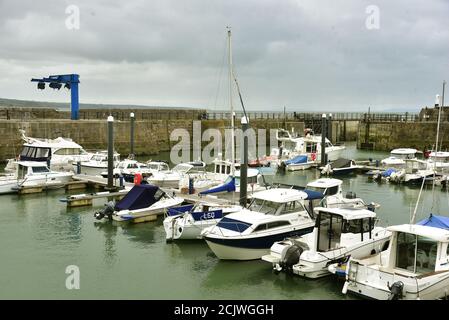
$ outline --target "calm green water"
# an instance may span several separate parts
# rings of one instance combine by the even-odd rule
[[[270,265],[261,261],[239,262],[219,261],[202,241],[183,242],[166,244],[161,218],[156,222],[127,226],[116,226],[109,223],[98,223],[92,215],[96,208],[102,207],[104,200],[97,200],[92,207],[67,210],[65,205],[58,200],[66,195],[62,189],[45,193],[25,196],[7,195],[0,197],[0,299],[20,298],[29,299],[128,299],[353,299],[340,293],[342,284],[329,278],[317,280],[306,280],[295,276],[273,275]],[[366,201],[373,201],[381,204],[378,213],[383,225],[407,223],[420,189],[368,182],[365,176],[360,175],[344,179],[344,191],[354,191]],[[423,194],[423,203],[419,206],[418,219],[424,218],[430,211],[448,216],[449,195],[437,188],[433,194],[430,187]],[[306,185],[309,180],[319,177],[314,169],[275,177],[276,181]],[[80,290],[66,290],[65,283],[67,275],[65,271],[68,264],[80,267]],[[386,153],[360,152],[350,144],[345,156],[360,159],[382,159]]]

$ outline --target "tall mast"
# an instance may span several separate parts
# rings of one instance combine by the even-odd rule
[[[438,149],[439,135],[440,123],[441,111],[444,105],[444,94],[446,82],[447,81],[443,81],[443,92],[442,101],[439,101],[439,110],[438,115],[437,132],[436,139],[435,152],[435,156]]]
[[[233,68],[232,63],[232,51],[231,32],[231,28],[227,26],[228,34],[228,46],[229,50],[228,54],[229,70],[229,97],[230,101],[231,131],[231,171],[232,175],[234,175],[235,171],[235,134],[234,129],[235,131],[234,114],[234,109],[232,99],[232,86],[233,88],[232,82],[233,84],[232,78],[233,74],[232,69]]]

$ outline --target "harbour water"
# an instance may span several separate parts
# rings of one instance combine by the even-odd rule
[[[203,241],[166,243],[161,217],[155,222],[132,225],[114,225],[108,222],[97,222],[93,216],[94,210],[103,206],[105,199],[95,200],[93,207],[68,209],[58,200],[66,195],[64,190],[56,190],[32,195],[5,195],[0,197],[0,299],[233,299],[352,299],[356,297],[341,295],[342,284],[329,277],[317,280],[309,280],[283,274],[276,275],[272,273],[270,265],[262,261],[234,262],[218,260]],[[382,205],[377,211],[382,225],[408,223],[420,190],[416,188],[371,182],[363,175],[342,178],[344,192],[352,191],[368,202],[376,202]],[[427,216],[431,212],[448,216],[449,194],[438,187],[433,191],[431,186],[427,185],[418,208],[417,221]],[[270,177],[274,181],[304,185],[309,181],[319,177],[319,172],[315,169]],[[70,290],[66,289],[66,267],[75,264],[80,270],[80,290]],[[354,144],[349,144],[345,156],[357,159],[382,159],[388,154],[356,150]],[[169,154],[160,154],[159,159],[167,158]]]

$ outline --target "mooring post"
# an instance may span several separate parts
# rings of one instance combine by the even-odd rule
[[[327,123],[327,135],[328,139],[332,142],[330,143],[334,143],[334,142],[332,134],[332,113],[329,113],[329,117]]]
[[[326,131],[327,133],[326,124],[326,115],[324,112],[322,115],[322,121],[321,144],[321,164],[322,166],[326,165],[326,158],[325,147]]]
[[[113,173],[114,165],[113,163],[114,159],[114,155],[113,134],[113,126],[114,120],[113,116],[108,116],[107,120],[108,124],[108,171],[107,188],[112,190],[113,186]]]
[[[132,111],[130,114],[130,158],[133,159],[134,159],[134,129],[135,115]]]
[[[247,197],[247,179],[248,157],[248,138],[246,132],[249,127],[249,122],[245,115],[241,120],[243,140],[243,151],[241,160],[240,173],[240,204],[242,207],[246,207]]]

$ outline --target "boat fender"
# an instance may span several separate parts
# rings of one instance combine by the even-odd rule
[[[291,245],[287,250],[280,264],[281,267],[287,271],[285,272],[292,272],[292,266],[300,262],[299,261],[301,255],[304,250],[303,248],[297,245]]]
[[[389,289],[391,293],[388,298],[388,300],[397,300],[401,299],[403,295],[403,291],[404,283],[401,281],[396,281],[398,282],[394,282],[390,287],[389,283],[387,283],[388,289]]]

